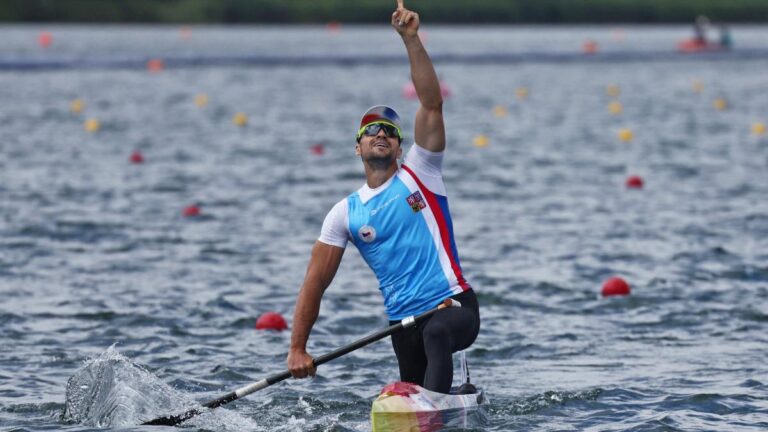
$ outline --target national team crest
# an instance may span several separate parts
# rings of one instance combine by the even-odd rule
[[[406,199],[410,207],[412,208],[413,212],[418,212],[427,207],[426,203],[421,194],[420,191],[417,191],[407,197]]]
[[[368,225],[364,225],[359,229],[358,233],[359,237],[362,241],[366,243],[370,243],[374,241],[376,237],[376,232],[373,227]]]

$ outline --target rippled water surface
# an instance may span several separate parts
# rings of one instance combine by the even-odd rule
[[[483,322],[480,336],[468,354],[475,382],[485,388],[491,401],[489,422],[480,430],[630,430],[637,431],[764,430],[768,428],[768,136],[751,133],[753,123],[768,122],[768,59],[734,60],[691,57],[673,61],[482,64],[437,64],[438,72],[451,91],[445,105],[449,150],[444,169],[463,268],[479,295]],[[0,425],[3,430],[85,430],[138,424],[141,419],[116,417],[107,424],[64,415],[68,381],[85,365],[114,368],[91,375],[103,386],[111,379],[140,383],[102,394],[105,407],[183,409],[284,369],[289,333],[254,331],[255,318],[271,309],[290,317],[309,254],[325,214],[336,201],[363,184],[362,167],[352,150],[359,113],[379,102],[397,107],[410,131],[417,104],[400,93],[409,76],[404,62],[390,65],[171,69],[155,74],[140,70],[0,71]],[[346,28],[335,34],[319,28],[195,28],[186,42],[175,27],[53,27],[54,45],[45,53],[35,44],[40,27],[0,27],[1,55],[9,57],[213,55],[260,52],[269,54],[404,53],[401,44],[388,27]],[[280,383],[191,422],[192,430],[367,431],[370,402],[384,385],[397,379],[397,365],[388,342],[380,342],[322,367],[317,379]],[[690,32],[685,28],[435,28],[427,28],[427,45],[432,53],[578,50],[588,36],[611,50],[670,49]],[[387,325],[376,281],[352,246],[325,299],[309,345],[318,355]],[[628,298],[599,298],[602,281],[614,275],[624,277],[634,289]],[[768,41],[765,28],[734,28],[736,46],[764,47]],[[619,85],[623,114],[611,116],[606,86]],[[642,175],[646,185],[641,191],[624,188],[628,175]],[[87,117],[100,119],[101,130],[89,134],[82,126]],[[185,219],[182,209],[199,203],[202,216]],[[87,104],[81,114],[70,113],[70,102],[78,97]],[[231,124],[237,111],[249,116],[246,128]],[[621,127],[635,132],[631,143],[617,139]],[[208,95],[209,105],[199,109],[193,101],[200,92]],[[144,153],[144,164],[128,163],[134,149]],[[480,133],[489,138],[487,147],[472,144]],[[712,107],[718,97],[728,102],[725,111]]]

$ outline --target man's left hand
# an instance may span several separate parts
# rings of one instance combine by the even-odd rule
[[[397,9],[392,15],[391,24],[402,37],[409,36],[416,36],[418,32],[420,22],[418,14],[405,8],[403,2],[405,0],[397,0]]]

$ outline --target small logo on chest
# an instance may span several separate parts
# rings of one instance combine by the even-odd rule
[[[358,231],[358,236],[363,242],[370,243],[374,241],[376,237],[376,231],[372,226],[368,225],[363,225]]]
[[[413,212],[418,212],[423,209],[427,207],[426,203],[421,194],[420,191],[417,191],[407,197],[406,199]]]

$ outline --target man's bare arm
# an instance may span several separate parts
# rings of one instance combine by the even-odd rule
[[[318,316],[322,297],[325,291],[335,276],[344,253],[344,249],[317,241],[313,247],[305,278],[297,299],[293,322],[290,351],[287,358],[288,368],[296,379],[315,375],[316,369],[313,365],[313,360],[306,350],[307,341],[312,328]]]
[[[392,16],[392,25],[401,36],[405,44],[409,59],[412,79],[421,105],[417,112],[415,122],[415,142],[421,147],[434,152],[442,152],[445,148],[445,134],[442,110],[443,102],[438,78],[430,58],[418,36],[418,30],[420,23],[418,14],[405,8],[402,0],[397,0],[397,9]]]

